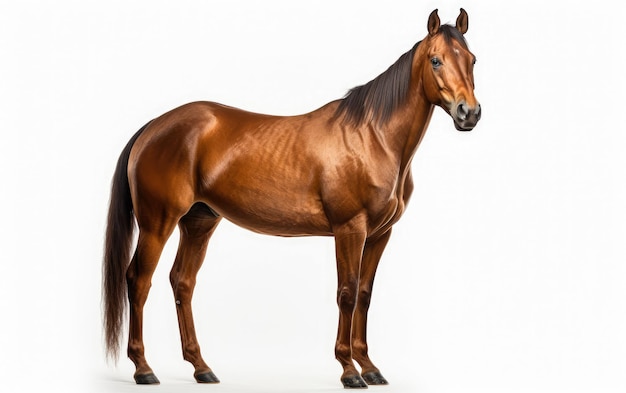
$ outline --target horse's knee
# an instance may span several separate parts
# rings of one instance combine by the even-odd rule
[[[358,299],[359,306],[362,308],[367,309],[369,308],[371,300],[372,292],[369,288],[363,288],[359,290]]]
[[[348,285],[344,285],[339,287],[337,294],[337,301],[339,308],[343,311],[347,311],[354,310],[356,305],[357,298],[357,294],[353,286]]]

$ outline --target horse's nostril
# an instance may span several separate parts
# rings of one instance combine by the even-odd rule
[[[469,109],[467,105],[464,103],[462,103],[457,106],[457,115],[460,121],[465,121],[469,113]]]

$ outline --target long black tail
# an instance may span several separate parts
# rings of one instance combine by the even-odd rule
[[[134,231],[133,209],[127,171],[128,163],[131,149],[138,137],[150,123],[148,123],[137,132],[129,141],[119,157],[112,181],[112,187],[111,191],[105,242],[103,266],[103,301],[104,313],[103,322],[104,326],[106,351],[107,357],[117,360],[120,348],[120,338],[122,333],[127,300],[127,291],[125,275],[130,260],[132,240]]]

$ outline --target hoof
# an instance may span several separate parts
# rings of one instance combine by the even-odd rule
[[[160,384],[160,382],[158,378],[152,373],[148,373],[150,374],[135,375],[134,378],[137,384],[144,385],[149,385]]]
[[[350,389],[355,388],[359,389],[367,388],[368,386],[362,378],[358,375],[355,376],[342,378],[341,381],[344,387]]]
[[[369,372],[362,375],[363,378],[368,385],[386,385],[390,384],[388,382],[382,375],[379,371],[374,371],[376,372]]]
[[[198,374],[194,374],[195,380],[199,383],[204,383],[215,384],[220,382],[220,381],[212,371],[208,371],[210,372],[203,372]]]

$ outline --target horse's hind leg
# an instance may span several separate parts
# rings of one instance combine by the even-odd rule
[[[220,220],[206,205],[198,203],[179,221],[180,235],[180,242],[174,265],[170,274],[170,280],[174,294],[182,344],[183,357],[193,365],[195,370],[194,376],[198,383],[218,383],[219,380],[202,358],[195,331],[191,302],[196,281],[196,277],[205,257],[208,242]]]
[[[130,311],[129,329],[128,356],[136,366],[135,381],[139,384],[158,384],[159,381],[148,364],[144,354],[143,331],[143,310],[151,284],[151,280],[164,246],[175,226],[176,220],[170,219],[158,224],[144,227],[140,226],[140,230],[136,250],[126,274],[127,280]]]

